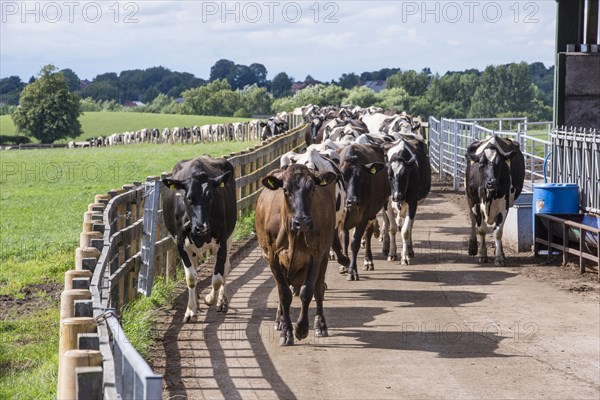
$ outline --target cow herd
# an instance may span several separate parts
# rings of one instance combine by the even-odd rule
[[[158,144],[162,143],[173,144],[187,144],[232,141],[244,141],[265,140],[270,137],[288,131],[289,124],[286,118],[287,113],[282,113],[264,120],[255,119],[250,121],[241,122],[203,125],[199,126],[166,128],[160,130],[156,128],[112,134],[88,139],[84,141],[70,141],[67,147],[72,148],[113,146],[146,143]]]
[[[349,281],[359,281],[357,257],[362,243],[365,248],[363,270],[374,270],[371,239],[381,235],[384,254],[391,260],[399,260],[402,265],[409,265],[414,257],[412,230],[418,207],[428,196],[431,186],[431,169],[426,141],[421,132],[420,122],[405,112],[385,112],[376,108],[307,106],[297,110],[310,125],[306,135],[306,148],[302,153],[289,152],[281,156],[280,167],[262,179],[263,189],[256,204],[255,225],[258,243],[272,271],[279,292],[276,326],[281,332],[280,345],[290,345],[307,337],[309,332],[308,307],[314,296],[317,306],[314,327],[316,336],[328,336],[327,325],[323,310],[326,271],[329,260],[336,259]],[[197,311],[195,258],[204,256],[210,246],[216,257],[211,293],[205,299],[206,304],[217,303],[217,311],[227,312],[225,281],[229,270],[228,251],[237,213],[234,194],[233,166],[227,161],[201,157],[194,160],[180,162],[175,166],[172,176],[162,182],[173,190],[165,201],[164,218],[185,266],[189,295],[185,321],[193,320]],[[503,227],[508,209],[519,195],[523,185],[524,172],[523,156],[517,143],[493,136],[485,140],[472,143],[467,152],[467,196],[472,224],[468,254],[477,255],[477,233],[480,239],[479,262],[488,262],[485,240],[486,224],[493,225],[496,248],[495,265],[505,265],[501,241]],[[289,315],[293,294],[299,295],[302,304],[295,328]],[[403,246],[398,256],[395,238],[399,228]],[[273,134],[277,134],[277,120],[265,122]],[[383,214],[383,229],[379,229],[378,216]]]

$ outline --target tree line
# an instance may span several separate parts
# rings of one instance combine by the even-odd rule
[[[80,112],[93,111],[127,111],[247,117],[281,111],[290,111],[297,107],[309,104],[324,106],[353,104],[365,107],[378,106],[388,109],[404,110],[426,117],[431,115],[452,118],[468,118],[526,116],[533,120],[550,120],[552,116],[554,66],[546,68],[543,63],[516,63],[486,67],[483,71],[471,69],[434,75],[428,67],[420,71],[385,68],[377,71],[342,74],[337,81],[321,82],[309,75],[301,82],[283,72],[276,74],[271,81],[267,79],[267,70],[264,65],[256,63],[246,66],[224,59],[218,61],[211,67],[209,80],[204,80],[186,72],[175,72],[163,67],[124,71],[119,74],[112,72],[98,75],[91,82],[83,81],[70,69],[44,68],[37,78],[32,77],[27,85],[15,76],[0,79],[0,114],[16,113],[16,104],[23,105],[25,88],[44,77],[60,73],[65,90],[78,98],[77,104]],[[136,100],[146,104],[132,108],[124,108],[127,102]]]

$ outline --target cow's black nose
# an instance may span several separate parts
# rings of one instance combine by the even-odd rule
[[[493,178],[492,178],[488,180],[486,184],[487,188],[492,188],[496,187],[497,183],[497,179]]]
[[[351,196],[347,198],[346,203],[347,207],[351,207],[357,205],[358,203],[358,198],[355,196]]]
[[[392,196],[392,201],[396,202],[400,202],[404,201],[404,197],[398,192],[394,192]]]
[[[311,219],[307,217],[303,218],[294,218],[292,222],[292,231],[297,232],[313,230],[313,223]]]
[[[206,224],[201,224],[203,225],[198,225],[194,226],[193,230],[195,234],[206,234],[208,230],[208,228]]]

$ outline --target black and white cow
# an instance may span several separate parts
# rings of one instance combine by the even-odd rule
[[[383,214],[384,218],[383,249],[389,260],[397,260],[396,235],[401,218],[404,218],[401,231],[402,243],[402,248],[400,260],[402,265],[409,265],[414,253],[412,242],[412,228],[415,218],[418,205],[423,203],[431,188],[431,166],[425,147],[425,143],[417,140],[410,140],[401,139],[387,146],[386,156],[391,189],[391,194],[387,208]]]
[[[495,242],[495,266],[504,266],[506,262],[502,244],[503,228],[508,211],[522,191],[525,174],[524,157],[517,142],[494,135],[484,140],[474,142],[468,147],[465,157],[467,162],[466,171],[466,193],[470,211],[471,229],[468,251],[469,255],[476,256],[478,251],[477,234],[480,240],[479,253],[479,262],[483,263],[488,261],[485,237],[488,225],[494,225],[493,233]]]
[[[265,140],[270,137],[278,135],[285,132],[289,129],[288,123],[284,120],[278,117],[271,117],[265,122],[260,122],[260,126],[262,127],[261,140]]]
[[[347,280],[359,280],[357,269],[357,255],[360,248],[362,235],[366,233],[364,265],[365,270],[374,270],[371,246],[372,226],[368,229],[369,222],[376,218],[377,214],[383,207],[390,194],[390,183],[385,173],[380,173],[385,167],[384,153],[380,146],[357,144],[352,144],[342,149],[340,156],[340,166],[347,186],[346,211],[343,227],[343,246],[344,254],[348,257],[349,230],[355,228],[350,246],[352,254],[347,276]]]
[[[208,306],[216,303],[218,312],[227,312],[228,302],[225,293],[226,278],[230,269],[230,262],[228,255],[231,245],[231,235],[235,227],[237,215],[234,173],[234,167],[226,159],[217,159],[207,156],[202,156],[195,159],[178,162],[173,169],[172,176],[161,181],[170,189],[164,196],[163,214],[166,227],[176,243],[178,251],[184,265],[189,297],[184,322],[195,319],[197,312],[196,277],[197,257],[201,257],[210,249],[216,257],[212,279],[212,291],[203,299]]]

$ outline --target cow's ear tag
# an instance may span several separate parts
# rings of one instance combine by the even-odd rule
[[[270,186],[272,187],[274,186],[273,183],[273,179],[271,178],[270,177],[267,181]]]
[[[177,190],[177,189],[174,184],[171,184],[169,187],[170,190]]]
[[[375,167],[373,167],[370,169],[370,173],[374,175],[377,172]]]
[[[327,186],[327,180],[323,179],[322,178],[319,184],[321,186]]]
[[[225,186],[224,183],[225,182],[221,182],[219,185],[219,187],[223,188]]]

